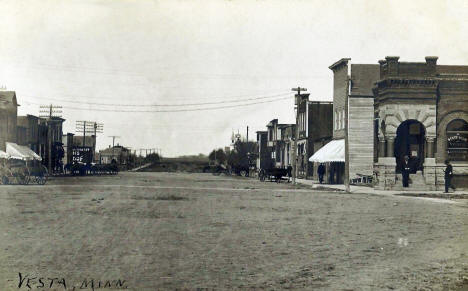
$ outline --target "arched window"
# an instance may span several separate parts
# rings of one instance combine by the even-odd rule
[[[447,149],[448,159],[452,161],[468,161],[468,124],[465,120],[459,119],[455,119],[450,122],[447,126],[446,132],[447,136]]]

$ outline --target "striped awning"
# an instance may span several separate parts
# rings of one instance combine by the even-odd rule
[[[11,156],[5,152],[0,150],[0,158],[5,159],[7,159]]]
[[[333,140],[331,141],[321,148],[309,158],[309,161],[322,163],[329,162],[345,162],[345,142],[343,138],[338,140]]]
[[[40,156],[26,146],[22,146],[15,143],[7,142],[6,145],[6,151],[10,156],[10,158],[14,159],[27,160],[25,161],[32,160],[37,160],[41,161],[42,159]]]

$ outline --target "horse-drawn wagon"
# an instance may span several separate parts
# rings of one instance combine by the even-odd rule
[[[15,184],[26,185],[32,182],[37,184],[44,185],[48,178],[48,170],[39,162],[42,160],[40,156],[27,147],[18,145],[14,143],[6,143],[6,152],[0,152],[0,179],[2,184]]]
[[[275,181],[279,183],[284,178],[282,177],[287,177],[288,181],[291,176],[291,172],[292,168],[288,167],[289,168],[281,168],[274,167],[270,168],[263,168],[259,170],[258,176],[260,181],[264,181],[267,179],[270,181]]]

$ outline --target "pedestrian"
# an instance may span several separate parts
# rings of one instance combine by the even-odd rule
[[[455,191],[455,187],[452,185],[451,180],[453,176],[453,168],[449,160],[446,160],[445,163],[446,167],[444,171],[445,185],[445,193],[448,193],[448,189],[451,188]]]
[[[317,174],[318,172],[319,179],[319,183],[322,184],[324,179],[323,180],[325,172],[325,167],[323,163],[319,163],[321,164],[318,167]]]
[[[409,157],[407,156],[404,157],[404,162],[403,162],[401,171],[402,173],[402,177],[403,187],[409,187],[409,176],[410,170],[409,161]]]
[[[293,169],[291,165],[288,165],[287,170],[288,177],[288,181],[289,183],[292,176],[292,169]]]

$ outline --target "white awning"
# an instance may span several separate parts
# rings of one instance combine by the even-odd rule
[[[15,143],[7,142],[6,145],[6,153],[10,155],[10,158],[14,159],[27,160],[37,160],[41,161],[42,159],[39,155],[26,146],[22,146]]]
[[[11,156],[5,152],[0,150],[0,158],[5,159],[7,159]]]
[[[343,138],[338,140],[333,140],[331,141],[321,148],[313,155],[309,159],[309,161],[314,162],[318,162],[322,163],[327,162],[345,162],[345,142]]]

